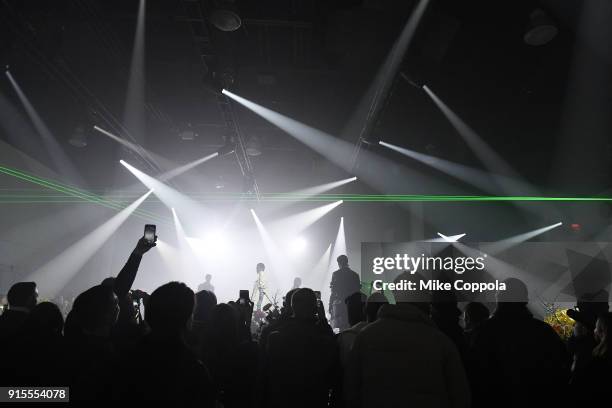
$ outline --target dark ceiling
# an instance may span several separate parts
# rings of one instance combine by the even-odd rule
[[[433,0],[400,69],[408,77],[426,83],[524,177],[545,188],[592,194],[608,188],[610,164],[610,31],[604,17],[611,14],[605,1],[593,1],[585,11],[581,1],[537,1]],[[340,135],[414,7],[415,1],[401,0],[236,0],[235,7],[244,24],[235,32],[222,32],[211,25],[208,18],[219,2],[209,0],[148,0],[146,27],[146,133],[138,136],[146,148],[180,165],[218,150],[228,132],[217,97],[208,86],[211,76],[229,72],[234,80],[230,89],[251,100],[330,133]],[[92,132],[87,147],[79,149],[66,143],[76,126],[97,124],[123,136],[122,123],[138,4],[136,0],[3,0],[1,14],[0,61],[7,66],[92,188],[109,188],[118,182],[112,169],[126,153],[116,142]],[[478,167],[479,162],[425,94],[397,76],[372,135],[415,150]],[[241,108],[235,107],[233,116],[247,140],[258,139],[264,153],[252,159],[258,183],[263,191],[287,191],[341,177],[344,173],[279,130]],[[547,45],[533,48],[521,40],[531,11],[538,6],[549,12],[559,27],[559,35]],[[234,156],[206,164],[193,173],[202,176],[205,191],[221,176],[233,190],[240,190],[242,177]],[[4,126],[0,137],[44,162],[50,161],[34,136],[15,138]],[[378,152],[436,177],[447,177],[377,147]],[[0,91],[21,109],[9,82],[0,80]],[[182,140],[180,132],[190,126],[199,135],[193,140]],[[343,138],[356,143],[357,135],[343,133]]]

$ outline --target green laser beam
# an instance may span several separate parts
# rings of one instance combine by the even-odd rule
[[[30,182],[69,195],[81,198],[88,201],[99,203],[114,209],[118,209],[116,204],[97,199],[87,194],[67,189],[61,186],[41,178],[36,177],[31,175],[0,166],[0,172],[14,177],[18,179]]]
[[[119,210],[125,208],[125,206],[113,201],[109,200],[104,197],[84,191],[72,186],[47,179],[41,178],[21,171],[0,166],[0,171],[4,169],[14,174],[10,174],[14,176],[20,175],[20,176],[28,178],[28,181],[43,183],[45,187],[52,188],[57,191],[61,191],[70,195],[82,197],[87,200],[101,204]],[[138,208],[135,212],[135,215],[141,215],[141,218],[151,218],[165,221],[155,213]],[[135,200],[141,196],[139,195],[133,197]]]
[[[259,201],[270,202],[335,202],[341,200],[348,202],[515,202],[519,201],[542,202],[556,201],[559,202],[607,202],[612,201],[612,198],[598,197],[544,197],[528,196],[524,197],[510,196],[409,196],[391,196],[329,197],[319,197],[315,196],[307,197],[294,197],[290,196],[282,197],[270,197],[262,196]],[[0,202],[46,203],[69,202],[77,202],[82,200],[71,200],[64,197],[66,196],[20,196],[0,195]],[[202,197],[193,201],[206,202],[243,201],[247,202],[258,201],[256,197],[247,196],[243,197],[238,196],[230,197]],[[118,206],[124,206],[134,200],[124,198],[122,199],[117,199],[112,202]],[[152,198],[148,204],[157,204],[162,203],[159,199]]]
[[[2,166],[0,166],[0,172],[18,179],[32,183],[70,196],[75,197],[88,202],[97,204],[116,210],[123,210],[126,206],[120,203],[107,200],[103,198],[83,191],[75,188],[65,186],[58,183],[22,172],[18,170],[12,169]],[[138,217],[148,220],[149,219],[155,219],[156,221],[167,222],[155,214],[141,210],[136,210],[133,214]]]
[[[323,194],[313,195],[294,193],[262,193],[262,199],[270,201],[336,201],[340,200],[355,201],[449,201],[612,201],[612,197],[567,197],[545,196],[498,196],[464,195],[437,195],[393,194]],[[240,199],[247,200],[255,200],[254,195],[243,193],[201,193],[193,194],[183,193],[188,197],[207,201]],[[25,199],[36,199],[54,197],[61,197],[48,194],[11,194],[10,197],[19,197]],[[121,202],[141,195],[132,193],[130,194],[106,195],[105,198],[112,198],[114,202]],[[159,201],[157,197],[152,197],[150,201]]]
[[[336,201],[340,200],[355,201],[410,201],[415,200],[424,201],[605,201],[612,201],[612,197],[545,196],[494,196],[472,195],[435,195],[413,194],[319,194],[315,195],[289,192],[263,193],[262,198],[269,201],[275,201],[279,200],[286,201]],[[227,192],[193,193],[183,192],[184,195],[194,199],[198,199],[207,201],[244,199],[245,200],[256,200],[252,194],[237,192]],[[52,197],[64,197],[50,194],[22,193],[22,190],[0,189],[0,191],[19,191],[19,194],[7,194],[6,197],[19,197],[25,199],[46,199]],[[106,194],[103,198],[112,199],[115,203],[140,197],[140,193],[116,193]],[[151,197],[148,201],[160,201],[155,197]]]
[[[612,197],[567,197],[545,196],[493,196],[471,195],[430,195],[408,194],[321,194],[313,195],[302,193],[265,193],[261,195],[261,201],[278,202],[332,202],[342,200],[348,202],[516,202],[520,201],[541,202],[605,202],[612,201]],[[84,201],[99,204],[119,211],[140,195],[132,193],[101,196],[58,182],[42,178],[11,168],[0,166],[0,172],[31,183],[43,187],[45,191],[49,189],[64,195],[26,193],[16,194],[0,194],[0,203],[6,204],[17,203],[70,203]],[[228,192],[218,193],[185,194],[196,201],[257,201],[257,198],[250,194],[237,192]],[[167,221],[155,213],[142,209],[137,209],[133,214],[139,217]],[[149,197],[148,202],[161,202],[157,197]],[[77,200],[66,199],[66,195],[76,198]],[[10,191],[8,188],[0,191]]]

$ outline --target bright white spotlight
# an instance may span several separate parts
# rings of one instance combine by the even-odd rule
[[[126,128],[135,136],[134,140],[143,140],[145,131],[145,80],[146,14],[146,0],[140,0],[137,15],[137,21],[133,44],[126,99],[124,106],[124,113],[123,117]]]
[[[332,243],[330,243],[313,268],[314,275],[316,276],[315,283],[316,281],[316,287],[320,287],[324,286],[323,283],[329,268],[332,248]]]
[[[487,168],[490,172],[513,177],[523,181],[520,176],[510,165],[507,161],[503,158],[473,129],[465,122],[427,86],[422,87],[435,104],[468,145],[478,158]],[[525,195],[525,191],[507,191],[508,195]]]
[[[200,217],[200,219],[204,209],[207,213],[213,214],[214,210],[205,207],[188,196],[172,188],[160,181],[146,174],[124,161],[121,164],[128,170],[146,186],[151,189],[160,200],[169,208],[175,207],[180,209],[182,215],[188,218],[193,217]]]
[[[353,158],[355,150],[355,145],[346,141],[300,122],[257,104],[226,90],[224,94],[243,106],[284,131],[294,138],[320,154],[339,167],[352,173],[354,168]],[[443,188],[449,190],[448,185],[439,182],[429,177],[426,177],[371,151],[365,150],[360,152],[363,161],[368,163],[367,169],[363,168],[359,169],[359,179],[379,191],[388,193],[404,186],[401,180],[410,179],[416,184],[424,183],[434,190]],[[392,177],[380,177],[384,174],[389,174],[390,171],[397,173]]]
[[[328,299],[330,294],[329,283],[331,278],[331,274],[329,274],[329,270],[331,255],[332,243],[330,243],[313,268],[313,274],[312,279],[309,279],[312,285],[311,288],[319,288],[321,291],[321,299]]]
[[[511,195],[515,196],[522,195],[538,195],[531,185],[515,177],[498,174],[494,172],[488,172],[464,165],[421,153],[392,144],[383,141],[379,141],[380,145],[425,164],[482,190],[495,194]],[[531,206],[526,206],[516,203],[529,211],[539,211]]]
[[[437,234],[447,242],[458,242],[458,240],[466,235],[465,233],[456,235],[448,236],[446,236],[438,232]]]
[[[174,163],[159,155],[151,151],[146,149],[140,145],[135,143],[130,142],[125,139],[95,125],[94,124],[93,129],[121,144],[127,148],[135,152],[139,156],[143,158],[148,161],[158,163],[164,168],[169,168],[174,167]]]
[[[173,247],[168,243],[163,240],[158,238],[156,242],[157,244],[156,248],[160,255],[162,259],[162,261],[168,269],[168,270],[172,270],[176,265],[178,256],[176,248]]]
[[[360,128],[358,136],[363,140],[367,134],[367,130],[374,126],[375,119],[384,107],[383,101],[387,98],[391,91],[394,81],[400,70],[401,65],[411,44],[422,19],[429,5],[430,0],[420,0],[414,5],[411,14],[389,52],[383,63],[378,70],[374,80],[369,86],[364,96],[353,113],[344,131],[351,133]],[[359,153],[357,150],[354,159],[356,160]]]
[[[52,160],[56,170],[66,177],[70,177],[71,181],[80,185],[84,184],[79,172],[77,171],[72,162],[68,157],[60,144],[37,111],[13,76],[10,71],[6,70],[5,73],[24,108],[35,129],[41,137],[43,143]]]
[[[307,241],[302,237],[297,237],[291,242],[290,246],[291,252],[295,254],[299,254],[303,252],[307,247]]]
[[[534,283],[540,285],[544,283],[544,279],[536,273],[530,273],[517,266],[513,265],[486,252],[481,249],[477,249],[469,247],[460,242],[457,242],[452,245],[466,255],[474,258],[486,256],[486,270],[493,278],[501,280],[506,279],[509,277],[517,277],[525,282]],[[550,282],[546,282],[545,286],[550,288]]]
[[[319,194],[321,194],[325,192],[347,184],[356,180],[357,180],[357,177],[348,178],[327,183],[299,190],[293,191],[292,194],[307,196],[313,196]]]
[[[304,211],[276,221],[272,224],[271,229],[279,233],[287,233],[288,230],[293,234],[297,234],[309,227],[342,203],[342,201],[335,201],[316,208]]]
[[[504,251],[529,240],[539,235],[563,225],[562,221],[554,224],[547,226],[531,231],[517,235],[495,242],[489,244],[483,245],[482,250],[488,252],[486,253],[495,254],[500,253]]]
[[[343,217],[341,217],[338,230],[334,244],[333,249],[332,255],[329,261],[328,272],[331,273],[335,268],[335,261],[339,255],[347,255],[346,237],[345,232],[344,221]]]
[[[29,276],[28,280],[42,282],[50,297],[54,297],[78,272],[96,253],[130,216],[147,198],[151,194],[150,190],[135,201],[66,249],[54,258],[49,261]]]
[[[218,152],[216,152],[209,155],[173,169],[162,174],[157,177],[161,181],[168,181],[200,165],[201,164],[206,162],[218,156]]]
[[[184,229],[180,220],[177,213],[174,208],[172,208],[172,212],[174,221],[176,236],[179,247],[182,253],[185,247],[184,242],[186,235]]]
[[[271,264],[271,268],[267,268],[266,272],[272,272],[268,275],[276,285],[280,285],[281,287],[289,285],[291,281],[289,275],[276,273],[275,271],[284,271],[290,269],[290,263],[286,256],[285,251],[284,252],[272,237],[253,209],[250,209],[259,234],[262,240],[266,254],[266,259],[270,260]]]

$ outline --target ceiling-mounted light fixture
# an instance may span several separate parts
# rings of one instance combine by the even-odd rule
[[[366,145],[369,146],[375,145],[379,144],[379,139],[374,136],[371,134],[366,137],[361,137],[360,140],[361,143]]]
[[[246,151],[247,155],[252,156],[258,156],[262,154],[262,148],[261,139],[257,136],[251,136],[247,142],[246,145]]]
[[[217,152],[219,157],[229,155],[235,152],[236,147],[236,143],[232,137],[231,136],[227,136],[225,137],[224,138],[224,144]]]
[[[525,43],[529,45],[536,46],[544,45],[552,41],[558,33],[558,28],[552,19],[544,10],[537,8],[530,13],[528,26],[523,37]]]
[[[198,135],[193,128],[191,124],[192,123],[187,123],[187,124],[184,128],[179,131],[179,137],[184,141],[191,141],[195,139]]]
[[[210,92],[214,93],[216,95],[221,95],[224,89],[231,89],[232,86],[235,80],[235,76],[233,71],[229,68],[219,71],[210,71],[206,72],[202,79],[202,83],[205,89]]]
[[[236,30],[241,27],[242,22],[240,16],[238,15],[236,6],[234,0],[218,0],[216,3],[217,7],[212,12],[209,18],[211,24],[218,29],[225,32],[231,32]]]
[[[85,148],[88,144],[88,140],[86,132],[84,126],[78,125],[74,130],[68,142],[73,146],[79,148]]]

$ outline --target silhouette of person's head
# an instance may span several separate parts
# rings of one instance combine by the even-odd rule
[[[404,281],[410,281],[415,283],[415,290],[394,290],[393,294],[397,305],[408,304],[418,308],[424,313],[429,314],[431,299],[431,295],[430,291],[421,289],[420,286],[420,282],[426,280],[419,272],[412,274],[408,272],[403,272],[394,279],[394,283],[397,284]]]
[[[474,329],[484,322],[489,318],[490,312],[486,305],[482,303],[478,302],[470,302],[465,306],[464,311],[464,315],[465,329],[468,330]]]
[[[37,305],[38,294],[35,282],[18,282],[12,285],[7,294],[7,300],[10,307],[15,307],[26,308],[27,310],[31,310]]]
[[[296,277],[294,278],[293,287],[294,289],[299,288],[301,287],[302,283],[302,281],[300,277]]]
[[[218,345],[234,345],[238,342],[239,334],[238,311],[230,305],[221,303],[215,306],[212,310],[211,319],[212,335]]]
[[[294,288],[290,290],[289,290],[285,296],[283,300],[283,304],[281,312],[286,316],[292,316],[293,314],[293,310],[291,305],[293,294],[300,288]]]
[[[366,316],[366,321],[369,323],[374,321],[377,319],[377,315],[379,310],[384,304],[388,304],[388,301],[382,292],[373,292],[367,299],[365,312]]]
[[[262,272],[265,270],[265,266],[264,263],[258,263],[256,266],[256,271],[257,273]]]
[[[594,338],[598,343],[594,350],[593,355],[601,357],[610,357],[612,352],[612,312],[607,312],[600,315],[597,320],[594,332]]]
[[[213,309],[217,304],[217,299],[215,294],[207,290],[203,290],[196,293],[196,305],[195,310],[193,315],[193,319],[199,321],[209,321]]]
[[[210,283],[212,278],[212,275],[210,274],[206,274],[205,277],[205,281],[208,283]]]
[[[101,285],[105,286],[114,287],[115,281],[115,277],[106,277],[101,283]]]
[[[609,294],[604,288],[595,293],[587,293],[580,296],[577,302],[576,309],[570,309],[566,312],[568,316],[577,322],[585,326],[586,329],[590,331],[594,330],[597,317],[609,311],[609,304],[608,302]]]
[[[85,334],[89,334],[97,336],[108,336],[112,327],[117,321],[119,313],[119,305],[117,297],[110,286],[98,285],[89,289],[82,293],[75,299],[72,310],[74,322]]]
[[[41,302],[33,308],[25,323],[25,330],[40,336],[61,336],[64,324],[64,319],[58,306],[51,302]]]
[[[317,308],[317,301],[316,294],[310,288],[302,288],[295,291],[291,299],[291,304],[293,312],[293,316],[297,319],[302,320],[313,320],[316,318]]]
[[[347,256],[345,255],[341,255],[337,257],[337,262],[339,267],[341,268],[348,267],[349,265],[349,261]]]
[[[195,297],[193,291],[183,283],[174,281],[158,287],[151,295],[145,310],[145,319],[155,334],[171,335],[172,336],[181,335],[186,328],[192,317],[195,305]]]
[[[359,292],[355,292],[347,297],[345,300],[345,303],[347,307],[348,320],[351,327],[358,323],[365,320],[365,316],[364,314],[365,308],[366,296]]]

